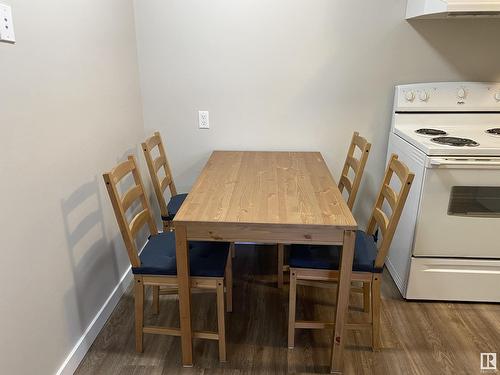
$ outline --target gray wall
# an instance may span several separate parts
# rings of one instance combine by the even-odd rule
[[[108,297],[129,264],[102,179],[102,173],[123,158],[127,150],[134,151],[144,134],[138,72],[133,6],[131,1],[115,0],[32,1],[8,0],[13,8],[17,45],[0,44],[0,208],[1,257],[0,290],[0,374],[51,374],[55,373]]]
[[[394,85],[403,83],[456,80],[500,81],[500,20],[426,21],[408,23],[404,20],[405,0],[352,1],[328,0],[147,0],[135,0],[138,47],[146,133],[159,129],[164,136],[179,191],[189,189],[213,149],[318,150],[324,154],[334,176],[338,177],[352,132],[357,129],[374,144],[361,192],[356,214],[361,223],[367,220],[384,167]],[[197,110],[210,110],[211,130],[197,130]]]

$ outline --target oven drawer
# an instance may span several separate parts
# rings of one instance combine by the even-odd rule
[[[416,258],[412,257],[406,295],[406,299],[443,300],[485,302],[500,302],[500,260],[455,259],[429,258]]]

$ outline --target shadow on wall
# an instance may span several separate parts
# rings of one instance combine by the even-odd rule
[[[500,33],[500,21],[496,19],[448,19],[444,20],[410,20],[409,24],[447,61],[460,73],[464,80],[477,81],[485,81],[500,80],[500,51],[498,37]],[[491,64],[495,60],[498,64]]]
[[[107,195],[102,176],[99,174],[90,181],[82,185],[67,198],[62,200],[61,206],[71,270],[73,277],[73,285],[66,291],[64,306],[66,312],[67,326],[72,337],[80,337],[85,331],[122,277],[128,262],[122,237],[119,231],[111,204]],[[122,182],[119,187],[122,195],[134,182],[130,174]],[[122,156],[116,159],[116,164],[127,159],[128,155],[137,155],[137,149],[132,148],[125,151]],[[138,234],[139,249],[147,237],[145,229]],[[103,212],[102,193],[109,204],[104,205],[109,212]],[[106,230],[105,222],[114,222],[112,231]],[[116,165],[112,165],[103,167],[103,172],[109,170]],[[130,210],[136,210],[138,205],[133,205]],[[78,318],[79,326],[75,327],[74,323]],[[110,232],[114,234],[112,238],[108,239]]]
[[[97,311],[96,306],[101,306],[109,296],[109,289],[102,286],[115,286],[119,281],[121,276],[119,270],[113,243],[108,242],[106,238],[99,185],[101,179],[95,176],[93,180],[82,185],[66,199],[62,200],[61,205],[62,212],[71,268],[74,281],[72,288],[67,291],[64,303],[67,314],[68,327],[72,330],[76,329],[71,325],[78,317],[81,330],[77,332],[71,332],[77,337],[82,334],[93,319]]]

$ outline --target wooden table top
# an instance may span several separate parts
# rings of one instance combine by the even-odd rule
[[[320,152],[288,152],[214,151],[175,218],[174,223],[212,223],[275,224],[297,226],[326,226],[338,229],[356,229],[357,224],[342,196]]]

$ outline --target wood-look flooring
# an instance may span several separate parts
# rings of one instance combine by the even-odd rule
[[[191,368],[181,368],[180,338],[145,334],[144,353],[136,354],[134,344],[133,296],[130,290],[125,294],[77,370],[75,374],[203,374],[249,374],[328,373],[331,345],[331,332],[297,330],[295,350],[287,350],[287,313],[288,301],[287,286],[283,291],[276,288],[274,275],[276,256],[274,247],[243,245],[238,247],[234,265],[235,280],[233,313],[227,315],[228,363],[218,363],[217,341],[195,340],[193,353],[195,366]],[[403,300],[389,275],[384,271],[382,292],[382,351],[371,352],[369,331],[349,331],[345,354],[345,374],[480,374],[480,352],[500,352],[500,304],[429,302],[408,302]],[[334,290],[298,286],[298,319],[328,319],[334,312]],[[216,313],[215,294],[194,294],[192,305],[194,329],[216,329]],[[146,323],[170,325],[179,324],[177,296],[161,296],[159,316],[153,315],[149,303],[145,314]],[[361,320],[364,315],[360,310],[361,297],[352,294],[349,321]]]

